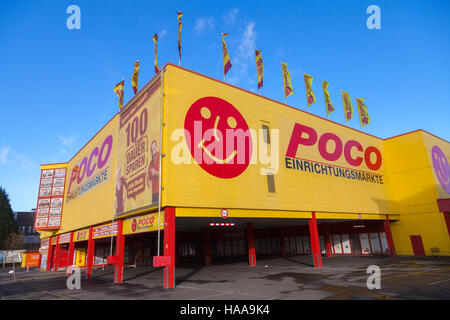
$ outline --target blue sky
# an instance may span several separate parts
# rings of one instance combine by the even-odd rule
[[[264,86],[260,94],[282,102],[283,96],[280,60],[288,63],[295,94],[287,99],[290,105],[306,111],[303,72],[314,76],[313,88],[318,101],[309,108],[311,113],[326,117],[321,86],[322,79],[330,82],[329,90],[336,111],[329,116],[332,121],[344,122],[340,89],[349,91],[355,107],[354,97],[364,97],[373,123],[363,128],[365,132],[385,138],[421,128],[450,141],[450,69],[449,57],[450,47],[450,1],[377,1],[373,0],[267,1],[137,1],[111,0],[31,1],[5,0],[0,11],[0,91],[1,95],[0,184],[9,193],[14,211],[31,210],[36,204],[41,163],[67,162],[117,111],[117,98],[111,88],[125,76],[125,103],[132,97],[131,78],[134,62],[140,58],[140,89],[153,75],[154,46],[151,38],[156,31],[159,35],[158,60],[160,67],[168,62],[178,63],[176,11],[183,10],[182,49],[182,66],[220,80],[222,76],[221,32],[228,32],[227,43],[233,65],[227,76],[227,82],[251,91],[256,91],[255,48],[261,49],[264,62]],[[70,30],[66,28],[67,6],[77,4],[81,10],[81,30]],[[377,4],[381,10],[381,30],[369,30],[366,25],[368,5]],[[359,129],[358,116],[354,117],[347,125]]]

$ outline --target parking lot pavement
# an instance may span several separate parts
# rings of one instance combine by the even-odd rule
[[[144,266],[127,268],[124,272],[124,282],[120,284],[113,284],[114,270],[110,267],[94,270],[92,279],[86,280],[82,271],[81,290],[69,290],[66,284],[67,276],[63,271],[50,273],[33,270],[29,272],[17,272],[15,281],[13,275],[5,272],[0,272],[0,299],[45,299],[82,300],[86,299],[155,300],[283,300],[354,299],[450,299],[450,257],[398,257],[394,259],[387,257],[370,257],[360,256],[323,258],[324,267],[320,269],[313,269],[311,256],[294,256],[285,258],[259,259],[256,267],[248,267],[245,261],[210,266],[181,264],[176,267],[176,289],[163,289],[163,270]],[[381,273],[381,289],[367,289],[367,280],[370,275],[367,271],[369,265],[379,266]]]

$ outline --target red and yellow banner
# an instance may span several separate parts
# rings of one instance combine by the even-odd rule
[[[287,64],[282,62],[283,85],[284,83],[284,94],[285,98],[286,98],[291,95],[294,94],[291,83],[291,79],[290,74],[287,68]]]
[[[22,257],[22,267],[38,267],[39,265],[40,257],[40,253],[38,252],[25,252]]]
[[[323,92],[327,115],[334,111],[335,109],[332,105],[332,104],[328,90],[328,87],[329,85],[328,81],[322,81]]]
[[[73,240],[75,242],[81,241],[85,241],[89,240],[89,228],[87,228],[85,229],[79,230],[74,233]]]
[[[123,107],[123,103],[124,85],[124,80],[123,80],[115,86],[113,90],[119,98],[119,106],[121,110]]]
[[[110,223],[95,227],[93,229],[92,239],[104,238],[105,237],[113,236],[117,235],[118,231],[118,222],[113,222],[115,223]]]
[[[115,216],[126,215],[132,211],[140,208],[156,206],[159,201],[160,139],[161,78],[156,76],[154,80],[141,90],[142,94],[125,110],[120,115],[120,121],[118,143],[115,195]]]
[[[349,94],[350,93],[342,91],[342,97],[344,109],[345,117],[345,121],[350,121],[348,120],[352,119],[353,113],[353,109],[351,101],[351,97],[350,99]]]
[[[124,235],[128,234],[132,234],[145,232],[149,232],[158,230],[158,219],[159,213],[158,212],[154,213],[140,216],[132,217],[124,220],[123,225],[123,233]],[[163,210],[160,214],[160,221],[162,221],[160,226],[160,230],[164,230],[164,214]]]
[[[230,58],[228,52],[226,44],[224,39],[227,35],[228,37],[228,33],[223,33],[225,34],[222,34],[223,55],[223,65],[224,75],[226,75],[229,70],[232,66]]]
[[[159,66],[158,68],[157,57],[157,44],[158,36],[156,32],[155,34],[152,38],[154,42],[155,46],[155,55],[154,62],[155,74],[159,73],[160,71]]]
[[[52,165],[41,165],[41,176],[38,196],[38,200],[35,218],[35,230],[52,229],[59,229],[61,223],[63,207],[65,188],[67,164],[56,164]]]
[[[71,235],[71,233],[67,233],[65,234],[60,234],[58,240],[58,244],[62,244],[71,242],[70,241]]]
[[[178,16],[177,19],[179,24],[178,31],[178,44],[179,58],[181,62],[181,33],[182,25],[181,18],[183,15],[183,13],[179,11],[177,12]]]
[[[138,89],[138,85],[139,67],[139,60],[135,63],[134,64],[134,71],[132,77],[132,86],[135,94],[137,93]]]
[[[367,110],[367,106],[363,103],[364,99],[362,98],[356,98],[357,105],[359,113],[359,115],[361,126],[362,127],[370,123],[370,118]]]
[[[304,72],[304,77],[306,92],[308,106],[312,105],[316,100],[313,92],[312,87],[313,78],[312,76],[305,73]]]
[[[261,55],[261,50],[255,50],[256,62],[257,73],[258,89],[260,89],[263,85],[263,61]]]

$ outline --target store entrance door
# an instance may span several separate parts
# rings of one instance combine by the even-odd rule
[[[69,251],[68,245],[61,245],[60,250],[60,255],[59,268],[62,268],[67,267],[68,263],[68,259]]]

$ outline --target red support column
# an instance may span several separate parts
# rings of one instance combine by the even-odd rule
[[[323,232],[325,247],[327,256],[330,257],[334,254],[332,252],[331,237],[329,229],[329,225],[328,223],[324,223],[322,224],[323,228]]]
[[[320,249],[320,245],[318,233],[316,217],[315,212],[312,212],[312,217],[309,221],[311,244],[312,253],[314,260],[314,264],[315,268],[321,268],[322,266],[321,256]]]
[[[211,233],[209,229],[205,229],[205,265],[211,265]]]
[[[60,249],[59,238],[59,234],[57,237],[57,242],[55,250],[56,262],[54,266],[54,272],[57,272],[59,267],[60,257]]]
[[[72,266],[74,263],[74,246],[75,244],[73,240],[74,234],[74,232],[71,232],[70,240],[69,245],[69,249],[68,266]]]
[[[53,256],[53,252],[52,237],[50,237],[49,240],[49,244],[47,256],[47,266],[46,270],[47,272],[51,271],[52,260]]]
[[[93,227],[90,227],[89,230],[89,236],[87,252],[86,263],[86,278],[89,279],[91,278],[94,255],[95,241],[96,240],[92,239]]]
[[[115,275],[114,282],[117,283],[122,283],[123,281],[123,272],[125,244],[125,237],[123,234],[123,220],[118,220],[118,232],[116,238],[116,252],[117,262],[115,265]]]
[[[386,215],[386,219],[384,222],[384,232],[385,232],[389,250],[390,257],[393,258],[396,256],[395,251],[393,239],[390,227],[390,224],[388,215]]]
[[[247,223],[247,235],[248,239],[247,240],[248,245],[249,265],[250,267],[256,266],[256,256],[254,242],[254,233],[253,224],[254,223],[251,222]]]
[[[175,288],[175,207],[167,207],[164,211],[165,222],[164,229],[164,256],[168,256],[170,261],[168,266],[164,267],[164,288]]]
[[[449,212],[443,212],[444,219],[446,224],[448,233],[450,237],[450,217]]]

